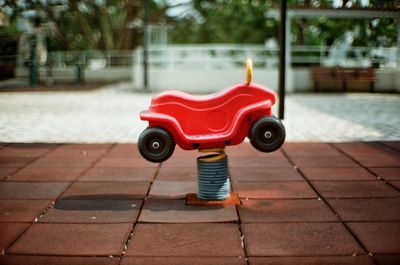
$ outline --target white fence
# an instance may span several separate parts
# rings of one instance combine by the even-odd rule
[[[211,92],[244,81],[244,60],[249,57],[253,59],[255,69],[254,81],[269,86],[273,89],[278,88],[278,63],[279,49],[258,45],[167,45],[163,46],[151,46],[148,51],[149,77],[149,87],[155,91],[175,89],[193,92]],[[334,49],[328,47],[304,46],[293,46],[290,58],[292,63],[287,75],[287,91],[294,91],[312,89],[312,84],[308,67],[312,65],[340,66],[351,67],[365,67],[372,66],[379,67],[378,76],[384,71],[386,80],[378,80],[377,89],[386,90],[400,89],[399,81],[391,81],[396,80],[399,68],[399,48],[376,48],[354,47],[346,50]],[[132,74],[134,87],[139,89],[143,87],[142,49],[137,49],[134,53]]]

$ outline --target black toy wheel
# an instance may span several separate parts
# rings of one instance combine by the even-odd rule
[[[168,131],[162,128],[158,127],[149,127],[143,131],[139,137],[138,144],[138,149],[140,153],[143,157],[149,161],[157,163],[162,162],[170,158],[174,151],[175,147],[175,143],[172,137]]]
[[[252,126],[249,134],[250,142],[254,148],[260,151],[265,152],[272,152],[280,148],[284,142],[286,133],[285,132],[285,128],[282,122],[278,118],[271,116],[264,116],[255,122]]]

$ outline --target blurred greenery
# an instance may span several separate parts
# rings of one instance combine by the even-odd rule
[[[142,43],[143,5],[146,1],[149,6],[149,19],[152,24],[169,25],[169,41],[173,43],[247,43],[262,44],[270,38],[278,39],[279,20],[275,18],[266,18],[265,13],[272,8],[279,8],[279,1],[274,0],[124,0],[32,0],[8,1],[0,1],[1,9],[11,11],[10,23],[9,27],[0,27],[0,36],[18,36],[17,18],[28,13],[33,10],[40,15],[40,19],[36,19],[37,24],[48,25],[49,31],[47,42],[49,50],[87,50],[91,49],[106,50],[131,50]],[[349,31],[353,32],[353,46],[396,46],[396,26],[393,19],[328,19],[323,17],[315,18],[296,18],[292,20],[292,43],[300,45],[317,45],[324,44],[331,45],[335,40],[343,37],[345,33]],[[345,0],[341,1],[327,0],[288,0],[289,7],[297,6],[308,7],[359,7],[364,3],[369,2],[368,7],[394,7],[398,1],[368,0]],[[167,11],[182,7],[183,12],[173,14]]]

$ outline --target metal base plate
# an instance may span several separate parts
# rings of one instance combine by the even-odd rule
[[[240,205],[241,203],[237,192],[231,192],[229,197],[227,199],[223,200],[204,200],[197,198],[196,194],[194,193],[187,194],[186,200],[186,204],[189,205],[197,205],[206,206],[225,205]]]

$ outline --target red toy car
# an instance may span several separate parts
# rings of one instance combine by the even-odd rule
[[[251,61],[247,66],[247,82],[227,89],[215,94],[204,96],[196,96],[177,91],[165,92],[153,98],[149,110],[141,113],[140,118],[149,122],[148,128],[143,131],[139,138],[138,145],[139,151],[143,157],[152,162],[161,162],[166,160],[173,154],[176,143],[184,150],[216,148],[239,144],[248,136],[251,143],[257,150],[264,152],[271,152],[280,148],[285,139],[285,128],[281,121],[272,115],[272,107],[276,101],[276,95],[273,90],[250,83],[252,74]]]

